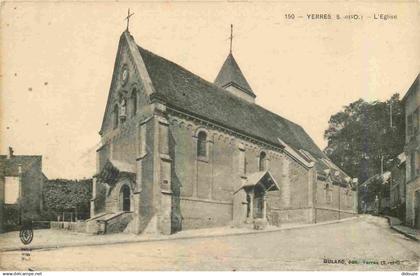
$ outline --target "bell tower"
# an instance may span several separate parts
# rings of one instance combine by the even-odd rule
[[[219,72],[214,82],[218,86],[225,89],[234,95],[242,99],[252,103],[255,103],[256,96],[245,78],[236,61],[232,54],[233,32],[233,25],[231,25],[230,46],[230,50],[229,54]]]

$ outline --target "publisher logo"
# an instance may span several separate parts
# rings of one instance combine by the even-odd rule
[[[25,245],[27,245],[31,243],[33,239],[33,231],[31,226],[29,225],[23,225],[21,229],[19,235],[21,242]]]

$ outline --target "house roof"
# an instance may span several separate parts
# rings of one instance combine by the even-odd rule
[[[368,186],[375,182],[379,181],[382,184],[386,184],[390,179],[392,175],[391,172],[387,171],[386,171],[381,175],[380,173],[373,176],[368,179],[359,186]]]
[[[141,47],[138,47],[139,51],[144,62],[157,95],[165,100],[168,106],[219,124],[233,130],[281,147],[278,137],[296,150],[303,149],[318,158],[327,158],[323,152],[319,149],[302,127],[254,103],[250,103],[230,94],[225,90],[216,85],[205,80],[182,67]]]
[[[419,90],[420,90],[419,86],[420,72],[416,77],[414,81],[403,98],[402,101],[402,102],[406,103],[405,102],[409,96],[410,95],[415,92],[420,93]]]
[[[230,85],[235,86],[251,96],[256,97],[247,81],[244,76],[231,52],[226,59],[219,72],[214,82],[217,86],[224,88]]]
[[[5,176],[18,176],[19,174],[19,164],[22,168],[23,173],[32,167],[35,163],[39,162],[40,166],[42,166],[41,162],[42,160],[42,156],[40,155],[15,155],[9,158],[5,155],[0,155],[0,159],[4,165],[4,170]]]

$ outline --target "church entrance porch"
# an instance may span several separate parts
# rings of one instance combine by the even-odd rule
[[[135,180],[136,174],[135,169],[135,165],[119,160],[108,159],[100,173],[97,176],[96,186],[98,194],[100,186],[101,195],[104,204],[93,208],[95,212],[94,216],[87,221],[87,232],[101,234],[113,233],[133,231],[134,227],[129,226],[138,216],[138,212],[136,212],[135,203],[136,198],[133,192],[135,189]]]
[[[242,213],[246,214],[246,217],[241,220],[247,224],[253,224],[255,229],[264,229],[267,224],[267,192],[272,191],[278,191],[279,187],[277,183],[269,171],[264,171],[251,174],[247,177],[246,182],[242,186],[237,192],[245,192],[246,196],[246,201],[245,205],[246,211]]]

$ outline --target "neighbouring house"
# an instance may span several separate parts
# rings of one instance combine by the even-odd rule
[[[390,196],[390,189],[392,180],[391,171],[385,171],[385,172],[377,174],[371,177],[364,182],[360,184],[359,188],[361,200],[361,213],[382,214],[389,214],[391,201]]]
[[[355,216],[357,212],[357,182],[330,161],[308,135],[302,127],[258,105],[255,101],[257,94],[248,83],[230,51],[214,83],[209,82],[180,66],[137,45],[127,29],[120,37],[108,98],[100,131],[101,145],[97,151],[97,172],[94,177],[91,205],[91,218],[87,221],[88,231],[105,233],[124,231],[135,233],[153,233],[170,234],[181,230],[232,225],[240,226],[291,223],[312,223]]]
[[[42,190],[43,184],[46,178],[42,171],[42,155],[14,155],[13,149],[9,147],[9,155],[0,155],[0,231],[6,231],[10,229],[14,229],[22,223],[39,219],[42,211]]]
[[[398,218],[402,221],[405,221],[405,211],[406,207],[405,192],[405,186],[406,162],[405,153],[401,153],[397,158],[393,160],[392,168],[391,166],[390,170],[391,174],[391,179],[389,183],[390,187],[389,186],[390,194],[390,215]]]
[[[419,81],[420,75],[417,75],[415,80],[407,92],[403,99],[405,109],[406,135],[405,141],[406,169],[406,224],[413,227],[420,229],[420,153],[420,93],[420,88]]]

